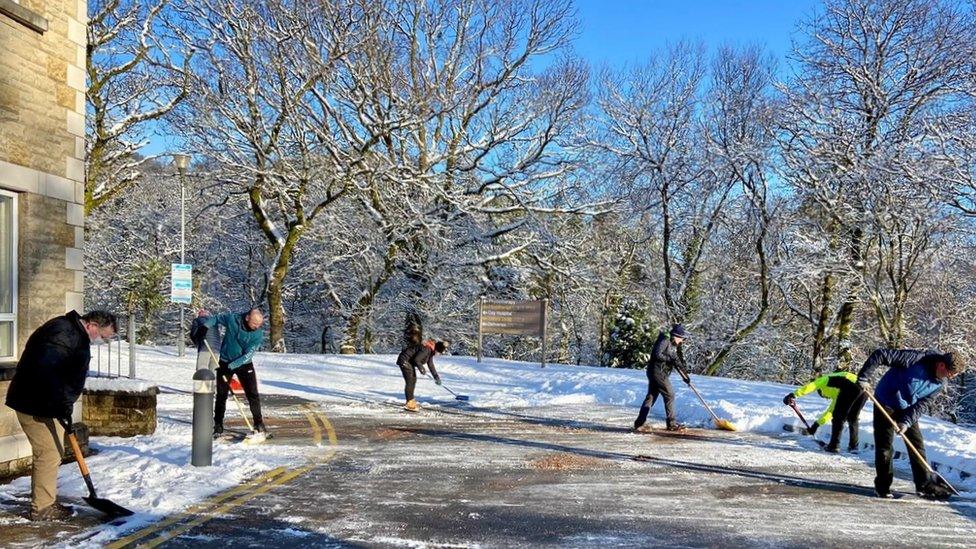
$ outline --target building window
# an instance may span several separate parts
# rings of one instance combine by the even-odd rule
[[[18,225],[17,214],[17,195],[12,193],[0,190],[0,359],[11,359],[15,357],[17,350],[17,274],[18,270],[17,259],[17,229]]]

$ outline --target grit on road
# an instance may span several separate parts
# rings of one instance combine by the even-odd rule
[[[336,434],[335,447],[323,442],[309,452],[329,452],[329,457],[289,479],[164,537],[163,547],[235,546],[370,547],[394,546],[481,547],[544,546],[750,546],[755,547],[970,546],[976,534],[976,507],[967,502],[947,504],[906,497],[890,502],[871,497],[873,472],[868,461],[823,453],[813,442],[785,433],[779,437],[694,429],[682,434],[629,432],[632,410],[609,406],[569,406],[498,411],[462,405],[410,414],[394,406],[361,402],[337,401],[315,404]],[[903,478],[896,480],[895,490],[910,491],[912,484]],[[286,429],[272,443],[294,443]]]

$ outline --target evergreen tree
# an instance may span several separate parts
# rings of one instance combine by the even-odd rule
[[[655,337],[654,328],[648,320],[645,308],[635,301],[627,300],[622,305],[612,321],[607,349],[607,362],[611,367],[640,369],[645,367],[650,359]]]

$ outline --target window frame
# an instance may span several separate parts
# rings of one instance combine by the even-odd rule
[[[11,253],[12,275],[12,305],[10,313],[0,312],[0,322],[12,322],[12,355],[0,355],[0,360],[12,360],[16,358],[18,346],[18,311],[19,289],[18,285],[19,265],[18,249],[19,245],[19,210],[18,193],[13,192],[0,188],[0,196],[10,198],[12,214],[11,218],[12,248]]]

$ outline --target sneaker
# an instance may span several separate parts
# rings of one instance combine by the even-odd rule
[[[32,521],[62,521],[72,516],[73,512],[71,507],[59,503],[55,503],[38,511],[31,511],[31,512],[28,518]]]
[[[686,430],[686,426],[680,423],[675,422],[667,424],[666,430],[669,431],[678,432]]]
[[[875,493],[878,498],[887,499],[894,499],[894,495],[888,490],[886,490],[882,491],[876,488]]]

